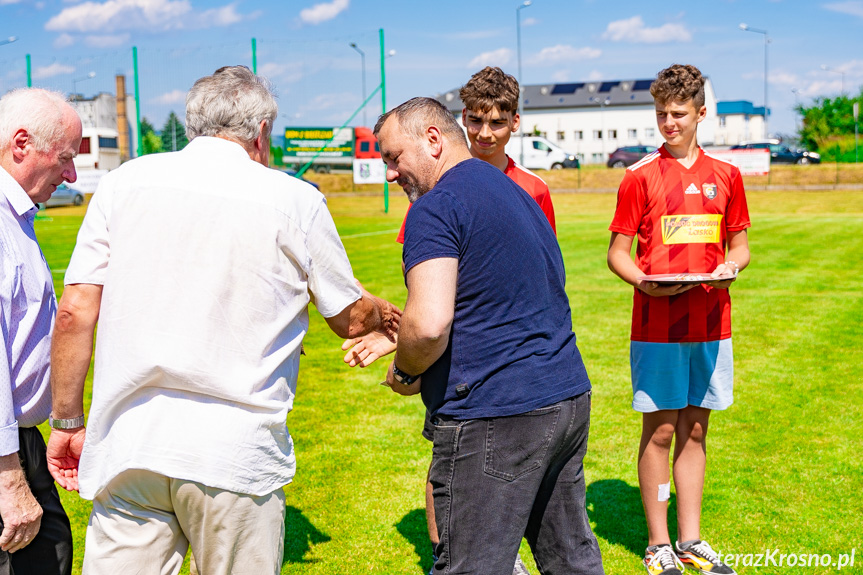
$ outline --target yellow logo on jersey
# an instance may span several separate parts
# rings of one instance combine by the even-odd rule
[[[674,244],[707,243],[718,243],[722,240],[720,232],[723,214],[704,214],[700,215],[670,215],[662,216],[661,221],[663,243],[667,245]]]

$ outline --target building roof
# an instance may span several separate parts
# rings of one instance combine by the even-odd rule
[[[764,116],[765,112],[765,108],[763,106],[759,107],[754,106],[751,102],[743,100],[737,101],[729,101],[717,102],[717,115],[721,116],[726,115],[752,115]]]
[[[530,85],[523,86],[523,105],[525,111],[545,109],[584,107],[588,108],[603,105],[610,107],[653,104],[654,100],[649,90],[654,79],[629,79],[619,80]],[[434,96],[452,112],[460,112],[464,106],[458,94],[459,88]]]

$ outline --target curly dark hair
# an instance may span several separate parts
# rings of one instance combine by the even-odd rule
[[[650,92],[656,101],[663,104],[674,101],[683,102],[692,100],[697,111],[705,104],[705,95],[704,88],[705,80],[698,68],[691,65],[675,64],[660,71],[650,88]]]
[[[498,67],[487,67],[473,75],[469,81],[459,90],[459,95],[465,106],[469,110],[486,113],[496,106],[501,112],[518,112],[519,84],[514,77],[505,73]]]

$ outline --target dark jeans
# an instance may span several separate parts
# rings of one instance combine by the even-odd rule
[[[72,571],[72,537],[69,520],[61,504],[53,479],[48,470],[46,458],[46,446],[39,430],[34,428],[19,428],[19,458],[33,495],[43,509],[40,529],[34,540],[24,548],[14,553],[0,552],[0,575],[70,575]],[[0,518],[0,530],[2,530],[2,518]]]
[[[600,550],[590,527],[585,507],[585,481],[582,461],[587,449],[591,399],[588,393],[517,416],[459,421],[443,416],[435,417],[433,459],[430,473],[440,542],[436,548],[435,574],[511,575],[522,537],[527,537],[540,572],[546,575],[603,574]]]

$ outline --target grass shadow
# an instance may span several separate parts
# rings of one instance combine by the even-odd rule
[[[395,526],[399,533],[409,542],[414,546],[415,553],[418,557],[417,565],[423,574],[427,573],[432,566],[431,557],[431,545],[429,539],[425,508],[415,509],[406,514]]]
[[[647,542],[647,527],[639,487],[630,485],[620,479],[597,480],[587,487],[586,500],[588,516],[595,525],[594,534],[604,539],[610,544],[622,546],[639,558],[643,557]],[[672,493],[669,500],[668,525],[670,534],[676,534],[677,529],[676,512],[676,496]]]
[[[316,563],[315,559],[310,560],[305,557],[314,545],[331,541],[331,537],[317,529],[304,515],[300,510],[292,506],[286,506],[285,518],[284,522],[285,526],[284,551],[283,565],[289,563]]]

